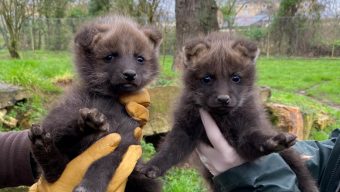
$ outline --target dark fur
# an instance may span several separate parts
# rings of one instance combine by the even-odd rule
[[[298,177],[299,187],[304,191],[318,191],[315,183],[303,163],[298,154],[295,154],[294,150],[288,148],[295,143],[296,137],[288,133],[279,133],[273,129],[258,98],[258,93],[255,87],[255,64],[258,50],[255,44],[241,39],[233,38],[224,33],[212,33],[205,37],[192,40],[185,45],[183,55],[185,68],[184,77],[184,89],[180,101],[174,114],[174,124],[172,130],[167,136],[164,143],[155,157],[148,162],[146,166],[138,169],[143,173],[152,178],[162,175],[171,167],[181,161],[186,157],[193,152],[199,140],[210,144],[207,137],[197,109],[201,107],[210,113],[216,122],[224,136],[228,141],[244,159],[251,161],[261,156],[274,152],[279,152],[296,173]],[[240,75],[241,81],[237,83],[231,80],[234,75]],[[204,78],[208,75],[212,78],[210,82]],[[211,181],[211,174],[209,178]]]
[[[32,127],[30,135],[32,142],[32,151],[43,171],[43,176],[50,182],[54,182],[59,178],[67,163],[86,149],[99,138],[109,133],[118,132],[122,137],[121,142],[115,151],[93,163],[86,173],[82,181],[75,191],[104,192],[112,176],[128,147],[133,144],[141,144],[133,137],[134,129],[140,125],[127,114],[124,107],[118,100],[119,95],[132,92],[138,91],[153,80],[158,73],[158,52],[162,37],[160,32],[151,28],[142,27],[125,17],[116,16],[101,18],[85,25],[76,34],[74,47],[76,68],[79,76],[79,82],[74,84],[57,106],[52,109],[42,123],[41,127],[36,125]],[[161,191],[161,184],[134,171],[129,178],[126,191],[146,191]],[[144,58],[143,62],[138,61],[140,55]],[[133,77],[125,74],[136,73]]]

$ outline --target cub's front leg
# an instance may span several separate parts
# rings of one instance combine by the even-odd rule
[[[33,154],[35,159],[41,167],[44,178],[49,182],[53,182],[57,180],[60,176],[69,160],[67,156],[61,153],[55,145],[53,141],[52,134],[43,129],[40,125],[33,124],[28,135],[31,141],[31,151]]]
[[[37,125],[33,125],[30,130],[29,135],[31,142],[31,150],[36,160],[42,169],[43,175],[48,182],[54,182],[59,178],[70,159],[64,152],[64,148],[68,148],[80,142],[84,138],[89,135],[94,138],[98,138],[107,132],[109,127],[105,116],[95,109],[82,108],[72,121],[72,115],[70,115],[70,120],[62,122],[60,121],[53,123],[54,116],[56,116],[63,111],[54,110],[51,115],[47,117],[43,125],[44,127]],[[65,140],[71,142],[66,144]]]
[[[244,135],[239,138],[239,142],[237,147],[239,152],[242,157],[248,160],[252,160],[264,155],[266,155],[275,152],[279,152],[290,147],[296,143],[296,136],[290,133],[283,133],[285,132],[276,133],[276,132],[268,134],[268,133],[264,131],[259,129],[260,130],[254,130]]]
[[[143,166],[137,168],[138,171],[146,175],[147,177],[154,178],[158,177],[162,175],[169,169],[173,166],[182,161],[191,154],[197,145],[199,139],[203,132],[203,125],[198,115],[192,119],[188,116],[182,114],[180,117],[175,118],[175,123],[170,133],[168,133],[164,142],[161,146],[159,152],[148,162]],[[193,121],[188,121],[189,118]]]

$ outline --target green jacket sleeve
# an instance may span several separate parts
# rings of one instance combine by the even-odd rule
[[[279,154],[275,153],[260,158],[255,161],[246,163],[231,169],[215,177],[214,176],[214,181],[216,189],[224,192],[228,191],[232,192],[235,191],[239,192],[246,191],[265,191],[286,192],[290,191],[299,192],[296,175],[284,161]],[[332,154],[333,148],[340,148],[340,142],[335,138],[323,142],[313,141],[301,141],[294,145],[295,149],[302,154],[313,157],[307,161],[307,165],[313,177],[317,180],[319,184],[322,183],[322,177],[329,174],[323,172],[327,169],[327,165],[329,170],[335,170],[339,169],[332,164],[334,163],[329,163],[331,155],[335,159],[339,159],[340,154]],[[328,167],[332,165],[332,169]]]

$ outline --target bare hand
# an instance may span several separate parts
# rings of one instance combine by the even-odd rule
[[[237,166],[242,164],[246,162],[243,158],[240,157],[233,147],[230,146],[230,145],[223,136],[215,122],[212,118],[207,112],[200,108],[200,115],[206,132],[211,144],[213,145],[213,147],[201,142],[196,149],[197,152],[202,162],[209,171],[215,176],[229,169]]]

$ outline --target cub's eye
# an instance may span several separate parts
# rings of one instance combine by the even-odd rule
[[[107,62],[111,62],[114,58],[118,56],[118,54],[116,53],[112,53],[104,57],[104,61]]]
[[[241,81],[241,77],[238,75],[232,75],[231,80],[236,83],[239,83]]]
[[[137,62],[141,64],[143,64],[144,60],[145,60],[144,57],[140,56],[137,56]]]
[[[105,57],[104,60],[107,61],[111,61],[113,58],[113,56],[111,55],[109,55]]]
[[[201,80],[204,84],[210,84],[208,83],[212,82],[213,78],[209,75],[204,76]]]

